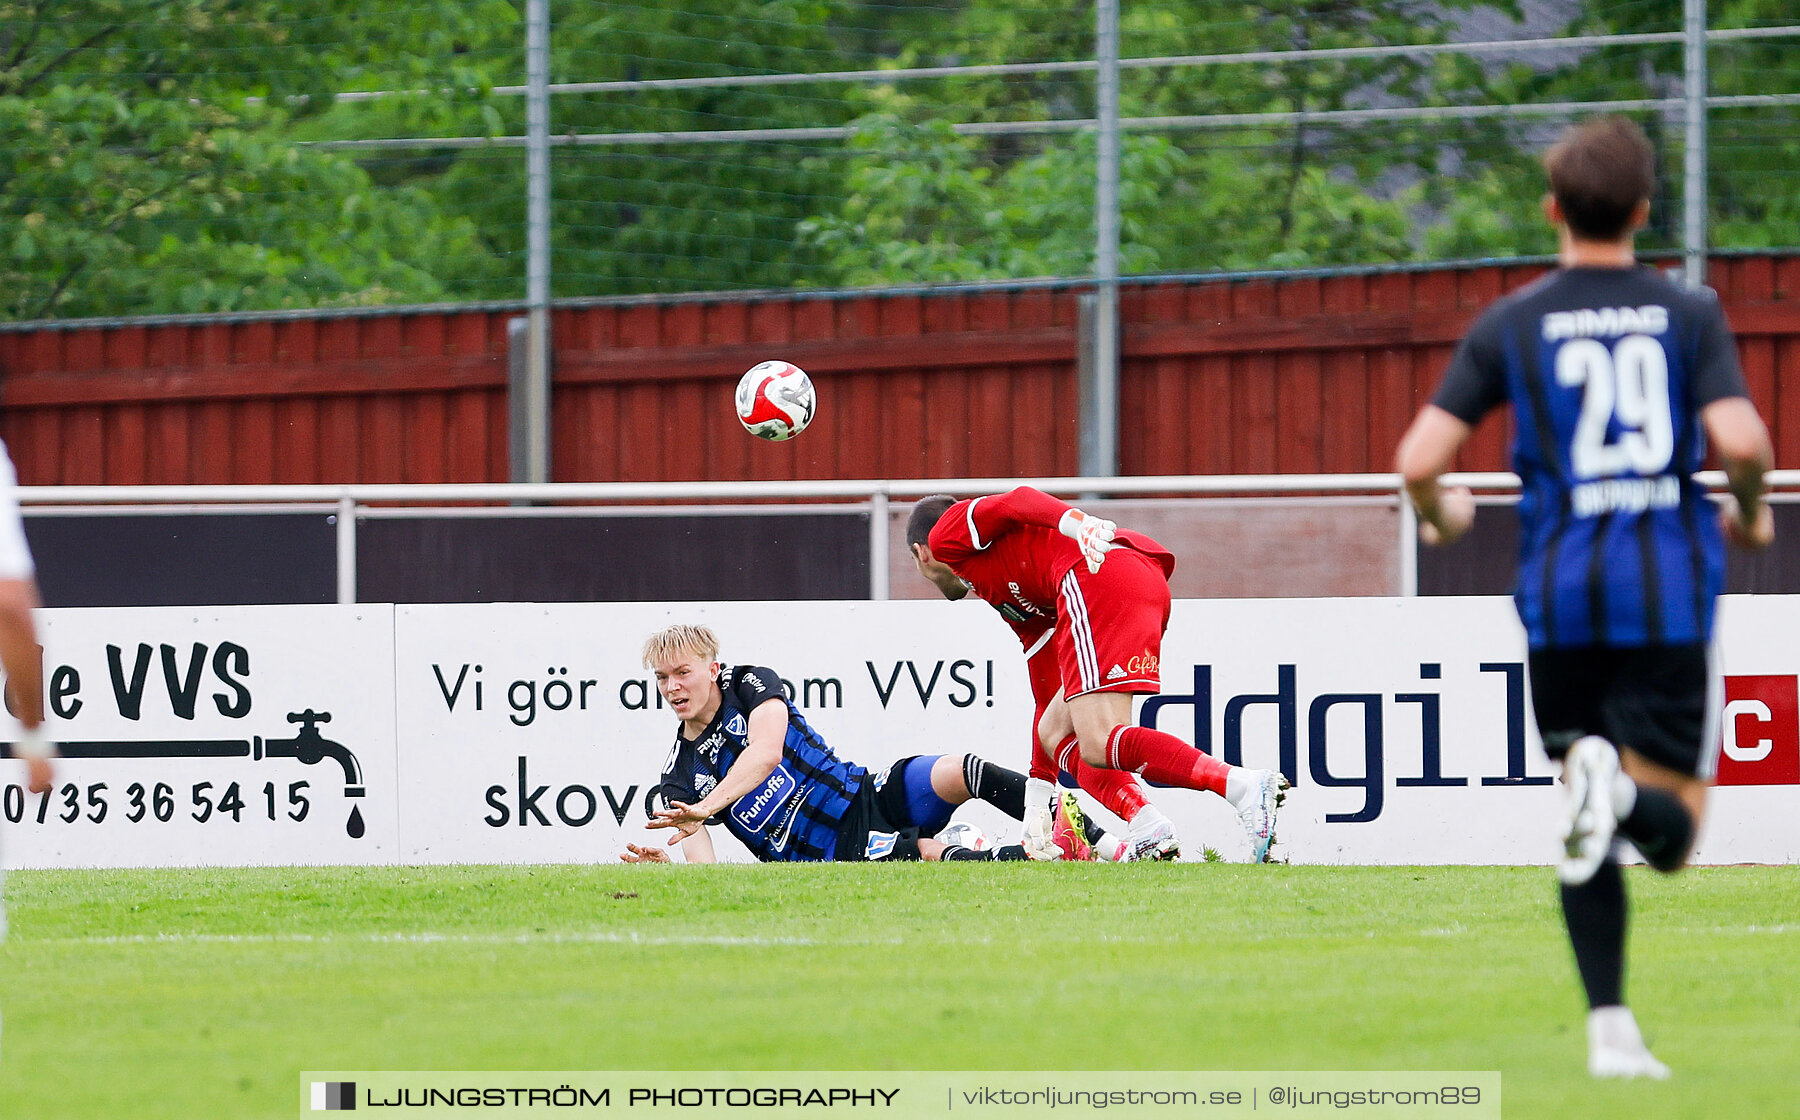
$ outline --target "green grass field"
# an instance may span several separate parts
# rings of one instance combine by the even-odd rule
[[[6,884],[13,931],[0,956],[4,1042],[0,1118],[293,1117],[301,1070],[876,1069],[1501,1069],[1507,1117],[1800,1117],[1800,868],[1704,868],[1671,880],[1629,872],[1636,907],[1628,992],[1655,1051],[1676,1070],[1670,1083],[1593,1084],[1583,1072],[1582,1008],[1547,869],[1257,867],[1201,863],[1168,865],[912,865],[314,869],[14,873]]]

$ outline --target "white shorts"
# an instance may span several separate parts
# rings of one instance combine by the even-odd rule
[[[0,580],[28,580],[34,578],[35,568],[24,534],[20,509],[16,491],[18,485],[16,471],[3,443],[0,443]]]

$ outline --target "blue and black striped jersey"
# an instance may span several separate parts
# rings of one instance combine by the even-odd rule
[[[708,823],[721,823],[761,861],[828,861],[835,858],[838,830],[868,771],[838,758],[787,698],[779,675],[770,669],[753,666],[723,667],[718,678],[723,697],[719,711],[698,740],[688,740],[678,732],[658,790],[664,805],[672,801],[695,803],[716,787],[747,746],[749,714],[769,699],[781,700],[788,708],[788,725],[781,762],[762,783]]]
[[[1491,409],[1510,400],[1514,408],[1513,464],[1522,481],[1521,554],[1516,601],[1532,647],[1637,646],[1707,641],[1724,575],[1724,544],[1710,500],[1691,477],[1706,456],[1700,411],[1715,400],[1747,394],[1732,337],[1714,293],[1683,289],[1650,269],[1585,267],[1560,270],[1497,302],[1479,318],[1458,350],[1433,403],[1472,425]]]

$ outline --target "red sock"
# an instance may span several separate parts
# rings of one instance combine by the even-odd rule
[[[1148,803],[1134,775],[1124,770],[1111,770],[1090,766],[1084,763],[1075,776],[1081,788],[1095,797],[1101,805],[1128,823],[1133,820]]]
[[[1138,773],[1153,782],[1212,792],[1224,797],[1229,766],[1169,734],[1145,727],[1122,724],[1114,729],[1107,742],[1107,761],[1116,769]]]
[[[1101,805],[1128,823],[1149,803],[1132,773],[1123,770],[1094,767],[1082,761],[1076,737],[1071,735],[1057,748],[1056,759],[1059,768],[1071,774],[1081,788],[1095,797]]]

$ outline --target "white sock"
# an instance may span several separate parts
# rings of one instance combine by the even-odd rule
[[[1610,1005],[1592,1009],[1588,1016],[1588,1035],[1590,1048],[1603,1046],[1615,1048],[1642,1048],[1644,1044],[1633,1014],[1627,1005]]]
[[[1621,770],[1615,776],[1611,793],[1611,800],[1615,818],[1622,821],[1629,815],[1635,806],[1637,795],[1637,787],[1634,781]]]
[[[1118,862],[1123,860],[1130,849],[1128,842],[1109,832],[1103,832],[1099,840],[1093,847],[1097,860],[1108,862]]]
[[[1152,804],[1145,804],[1133,818],[1128,822],[1131,834],[1135,837],[1153,829],[1159,825],[1169,823],[1168,819],[1162,811]]]
[[[1254,783],[1248,776],[1250,772],[1246,767],[1233,766],[1228,773],[1225,785],[1225,799],[1234,806],[1238,806],[1251,790],[1258,787],[1260,783]]]

